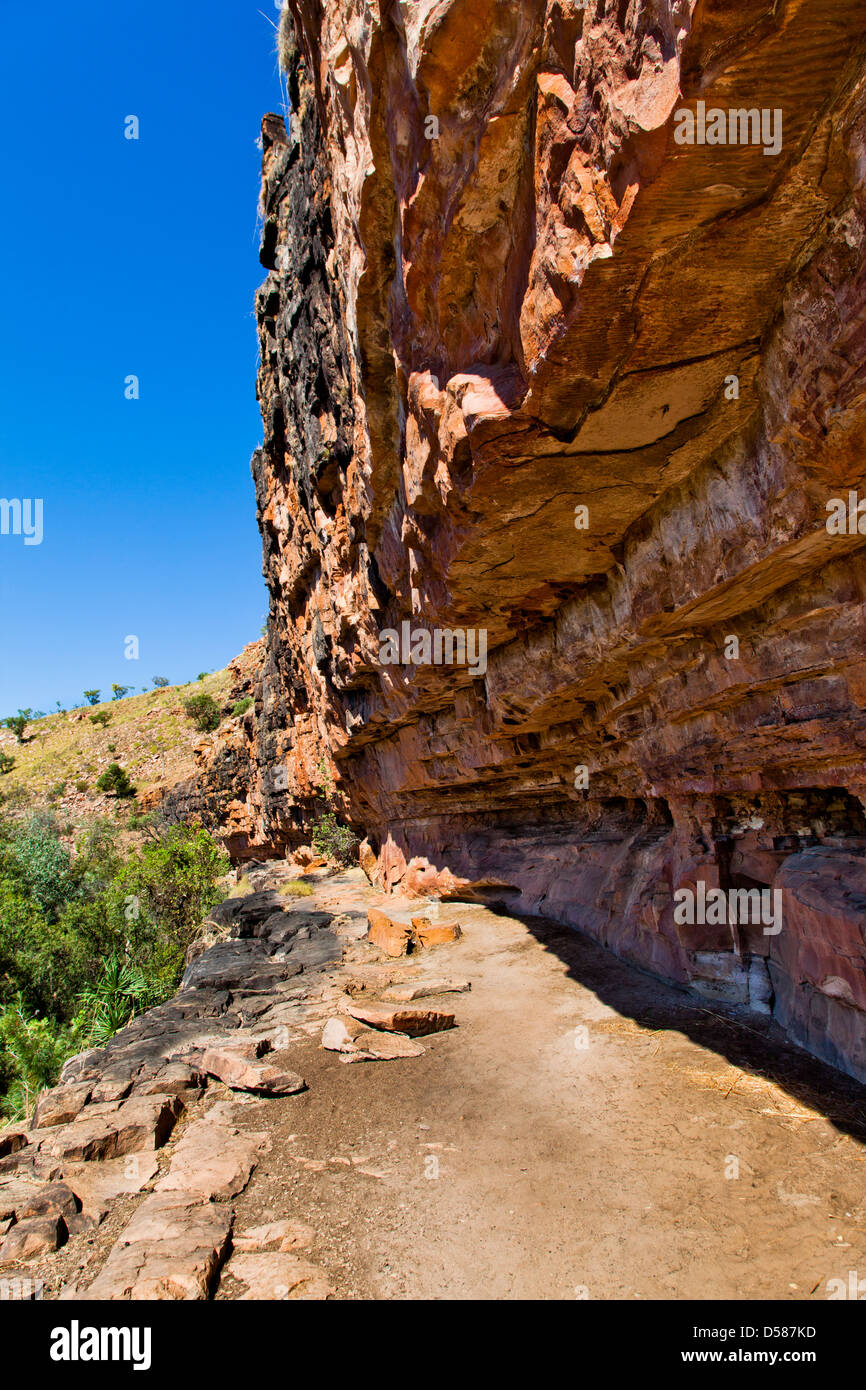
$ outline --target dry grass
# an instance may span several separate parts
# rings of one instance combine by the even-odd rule
[[[311,885],[300,880],[293,880],[284,884],[277,890],[281,895],[290,896],[298,896],[300,897],[313,895],[314,889]]]
[[[96,790],[96,780],[113,761],[125,768],[140,795],[181,781],[195,772],[194,747],[203,737],[183,711],[183,702],[193,694],[208,693],[224,705],[234,682],[228,671],[221,671],[185,686],[172,686],[117,701],[103,701],[98,706],[49,715],[26,726],[24,744],[18,744],[12,731],[0,730],[0,749],[15,758],[14,770],[0,777],[0,793],[22,794],[32,806],[49,804],[87,816],[113,803]],[[103,712],[111,717],[105,728],[92,724],[89,716]]]

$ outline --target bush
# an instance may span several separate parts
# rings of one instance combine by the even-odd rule
[[[61,840],[57,823],[52,814],[34,814],[13,830],[11,838],[11,852],[15,862],[18,880],[44,911],[52,913],[69,897],[71,882],[71,853]]]
[[[80,997],[81,1011],[76,1022],[79,1028],[85,1030],[88,1046],[102,1046],[138,1013],[145,1011],[157,1001],[158,993],[141,968],[115,952],[102,961],[101,975],[94,984],[86,986]]]
[[[64,1062],[79,1049],[80,1043],[76,1030],[60,1026],[48,1019],[28,1017],[20,1000],[13,1005],[0,1009],[0,1095],[0,1111],[7,1119],[18,1120],[30,1115],[42,1090],[55,1084]]]
[[[85,793],[88,789],[88,782],[84,779],[78,779],[75,784],[76,790],[80,793]]]
[[[359,842],[358,837],[351,828],[339,822],[334,812],[328,810],[313,826],[311,840],[312,845],[317,853],[342,865],[347,865],[353,862],[354,852]]]
[[[110,721],[111,717],[110,713],[106,711],[101,711],[96,714],[89,716],[89,719],[92,724],[100,726],[104,729]]]
[[[199,731],[204,732],[211,732],[217,728],[220,722],[220,709],[218,704],[212,696],[207,694],[200,694],[188,698],[184,703],[184,710]]]
[[[18,743],[24,743],[24,732],[28,723],[30,722],[32,711],[28,710],[25,711],[19,710],[17,715],[10,716],[3,720],[3,726],[15,733]]]
[[[234,704],[231,710],[231,716],[236,717],[241,716],[247,712],[253,705],[254,701],[252,697],[248,696],[241,699]]]
[[[0,775],[4,775],[10,773],[13,769],[15,765],[15,758],[0,749]]]
[[[0,818],[0,1108],[15,1116],[30,1110],[40,1088],[54,1083],[64,1058],[92,1041],[101,1043],[139,1011],[172,995],[182,972],[186,952],[210,909],[223,895],[218,885],[229,862],[204,829],[150,826],[150,840],[138,850],[123,849],[118,828],[105,819],[94,822],[77,843],[75,856],[63,842],[59,823],[44,813],[21,822]]]
[[[126,772],[117,762],[112,762],[106,771],[97,779],[96,786],[99,791],[112,794],[119,799],[132,798],[135,794],[135,788],[131,783]]]

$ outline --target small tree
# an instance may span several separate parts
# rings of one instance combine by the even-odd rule
[[[163,676],[154,676],[152,679],[153,685],[155,689],[161,689],[166,687],[170,684],[169,679]]]
[[[15,758],[1,750],[0,751],[0,775],[4,775],[11,772],[15,765]]]
[[[99,703],[101,694],[100,689],[93,689],[89,690],[85,690],[83,694],[89,705],[94,706]]]
[[[3,725],[15,733],[18,743],[24,743],[24,732],[27,725],[30,720],[32,713],[31,709],[23,710],[19,709],[17,715],[11,716],[3,720]]]
[[[105,728],[110,721],[111,717],[110,713],[106,711],[101,711],[89,717],[90,722],[95,725]]]
[[[112,699],[116,701],[124,698],[128,695],[132,688],[133,687],[112,683]]]
[[[327,811],[312,827],[311,842],[315,852],[342,865],[347,865],[353,862],[359,841],[358,837],[350,827],[339,822],[334,811]]]
[[[189,697],[184,703],[184,709],[187,715],[193,722],[198,730],[204,732],[211,732],[218,727],[220,720],[220,709],[218,704],[212,696],[205,694]]]
[[[135,788],[130,782],[127,774],[117,762],[112,762],[106,771],[98,779],[96,783],[97,789],[105,793],[110,793],[119,799],[130,798],[135,795]]]

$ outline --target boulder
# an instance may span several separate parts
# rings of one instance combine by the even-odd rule
[[[367,914],[368,926],[367,936],[369,941],[390,957],[396,958],[407,954],[412,937],[412,928],[410,924],[398,921],[379,909],[370,907]]]
[[[421,949],[428,949],[438,945],[448,944],[458,940],[463,934],[459,924],[434,922],[426,917],[412,917],[412,925],[414,938]]]
[[[202,1061],[202,1068],[209,1074],[222,1081],[232,1089],[277,1096],[297,1093],[305,1089],[307,1083],[296,1073],[272,1062],[264,1063],[250,1060],[242,1055],[238,1050],[213,1048],[205,1052]]]
[[[52,1253],[67,1241],[67,1228],[61,1215],[49,1216],[37,1216],[18,1222],[10,1228],[0,1245],[0,1266],[20,1263]]]
[[[60,1085],[42,1093],[37,1102],[32,1121],[32,1129],[38,1129],[66,1124],[74,1120],[90,1098],[93,1083],[83,1082],[78,1084]]]

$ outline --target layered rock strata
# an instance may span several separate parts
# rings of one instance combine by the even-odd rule
[[[262,259],[269,273],[257,297],[264,443],[253,464],[271,605],[267,653],[254,707],[232,750],[234,852],[298,843],[330,787],[346,818],[369,836],[383,883],[434,886],[442,871],[498,885],[512,907],[574,923],[630,959],[716,997],[773,1011],[795,1040],[866,1080],[866,663],[863,640],[866,569],[858,508],[866,455],[866,8],[857,0],[435,0],[288,0],[281,37],[292,107],[289,125],[273,114],[263,121]],[[679,920],[713,888],[771,890],[759,920]],[[220,745],[204,759],[198,794],[211,797]]]

